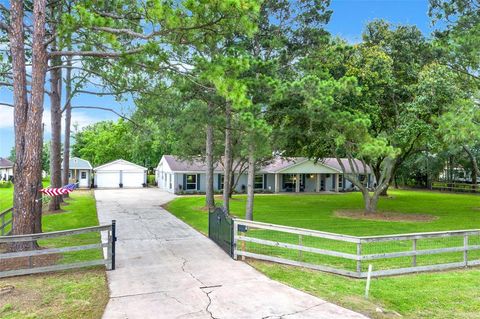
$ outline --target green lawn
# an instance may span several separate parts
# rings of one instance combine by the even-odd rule
[[[12,207],[13,197],[13,187],[9,187],[11,188],[0,188],[0,212],[8,208]]]
[[[72,318],[73,313],[75,318],[100,318],[108,299],[108,288],[106,282],[104,267],[92,267],[85,269],[10,278],[0,280],[0,288],[11,286],[16,287],[12,293],[0,296],[0,318]],[[67,201],[68,205],[63,206],[64,212],[43,216],[43,231],[45,232],[85,227],[98,225],[95,202],[92,191],[75,191]],[[96,243],[101,239],[98,233],[79,235],[39,241],[41,247],[57,247]],[[59,257],[57,263],[65,263],[99,258],[102,253],[98,250],[67,253]]]
[[[364,313],[375,318],[395,317],[394,311],[408,318],[480,318],[480,293],[478,289],[480,282],[480,270],[474,269],[420,274],[374,279],[371,288],[371,297],[368,301],[363,298],[365,281],[354,279],[293,267],[256,261],[250,261],[252,265],[270,277],[328,300]],[[256,195],[254,219],[259,221],[360,236],[446,230],[480,228],[480,197],[475,195],[449,194],[430,192],[400,191],[391,191],[389,198],[382,199],[379,204],[380,210],[404,213],[431,214],[439,218],[429,222],[393,222],[349,219],[334,217],[334,210],[349,209],[362,209],[362,199],[360,193],[351,193],[339,195]],[[202,209],[204,197],[181,197],[168,204],[167,208],[175,215],[205,234],[208,229],[207,212]],[[238,217],[244,216],[245,196],[236,196],[232,202],[231,212]],[[384,313],[376,312],[377,306],[386,309]],[[255,237],[262,237],[268,234],[258,232]],[[448,258],[455,258],[460,254],[456,253]],[[288,238],[281,238],[288,242]],[[411,258],[404,262],[411,262]]]

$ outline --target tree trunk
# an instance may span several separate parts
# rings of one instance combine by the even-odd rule
[[[62,187],[61,168],[61,120],[62,116],[61,109],[61,87],[62,85],[61,68],[51,70],[50,75],[51,91],[50,95],[51,109],[51,131],[50,164],[50,177],[51,187],[56,188]],[[49,211],[55,211],[60,209],[60,204],[62,200],[62,196],[53,196],[49,205]],[[51,66],[59,66],[62,61],[58,58],[50,60],[52,61]],[[56,47],[54,43],[53,50]]]
[[[224,176],[223,199],[223,207],[226,212],[229,212],[230,192],[231,187],[232,167],[232,151],[231,130],[232,112],[230,103],[226,102],[225,115],[226,123],[225,130],[225,145],[224,158],[225,156],[224,163]]]
[[[206,130],[206,164],[207,168],[206,173],[206,205],[210,211],[215,208],[214,187],[214,165],[213,161],[214,143],[214,129],[212,124],[208,122]],[[211,106],[209,104],[209,114],[211,110]]]
[[[480,175],[480,172],[477,160],[475,156],[468,146],[463,146],[464,151],[466,152],[470,160],[472,167],[472,171],[471,175],[472,179],[472,186],[475,191],[477,188],[477,183],[478,175]]]
[[[25,52],[24,47],[24,31],[23,22],[24,16],[23,5],[23,1],[16,0],[12,0],[10,11],[10,30],[9,34],[10,48],[12,60],[13,85],[14,121],[15,143],[14,183],[13,208],[13,234],[34,233],[33,222],[33,207],[29,207],[29,202],[24,200],[25,194],[30,192],[26,179],[24,178],[25,144],[25,132],[27,123],[28,105]],[[10,250],[22,250],[21,244],[11,246]],[[31,225],[28,224],[31,220]]]
[[[376,192],[374,192],[371,196],[367,191],[367,194],[363,194],[364,198],[365,206],[365,212],[371,214],[372,214],[376,213],[380,194]]]
[[[253,220],[254,193],[255,173],[255,147],[253,143],[250,143],[248,151],[249,153],[248,159],[247,192],[246,214],[245,217],[246,220]]]
[[[45,16],[46,0],[33,1],[32,73],[31,78],[31,96],[30,103],[27,102],[27,89],[23,24],[24,15],[23,8],[23,1],[11,0],[11,25],[10,42],[12,57],[14,93],[14,118],[16,151],[14,201],[13,224],[13,235],[28,234],[39,230],[40,225],[36,221],[41,214],[41,195],[40,191],[41,185],[42,148],[43,144],[42,124],[45,78],[47,63],[47,52],[44,44],[45,34]],[[37,247],[36,242],[22,242],[11,245],[10,249],[15,251],[33,249]]]
[[[66,98],[67,100],[65,106],[65,122],[64,145],[63,167],[62,184],[67,185],[69,182],[69,172],[70,146],[71,124],[71,99],[72,89],[71,68],[67,68],[66,73]],[[67,57],[67,67],[72,65],[71,57]],[[68,198],[69,194],[68,193],[64,195],[64,198]]]

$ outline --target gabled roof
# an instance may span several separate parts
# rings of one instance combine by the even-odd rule
[[[172,171],[177,172],[205,172],[207,168],[205,162],[201,158],[189,160],[180,159],[179,157],[171,155],[164,155],[163,157]],[[283,157],[277,156],[270,161],[264,166],[260,168],[259,173],[280,173],[284,170],[309,161],[314,161],[304,157]],[[325,166],[342,174],[342,169],[336,158],[325,158],[320,160],[319,160],[317,164]],[[351,163],[354,165],[354,169],[359,171],[361,174],[365,174],[361,161],[356,159]],[[350,166],[348,159],[344,158],[341,160],[345,167],[347,173],[353,172],[353,170]],[[214,170],[214,171],[219,173],[223,172],[223,166],[216,164]],[[366,169],[366,173],[370,173],[371,171],[367,165]]]
[[[102,169],[115,164],[124,164],[136,167],[137,168],[144,170],[149,170],[146,168],[141,166],[122,159],[118,159],[111,162],[107,163],[104,164],[94,168],[95,171],[101,169]]]
[[[69,159],[69,169],[85,169],[89,170],[93,169],[93,168],[89,161],[77,157],[73,157]],[[63,168],[63,161],[62,163],[62,170]]]
[[[3,158],[0,157],[0,168],[13,168],[14,164],[14,163],[7,159]]]

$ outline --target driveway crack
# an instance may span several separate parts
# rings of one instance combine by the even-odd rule
[[[277,315],[270,315],[262,317],[262,319],[276,318],[281,319],[285,318],[286,316],[290,316],[302,313],[324,304],[328,302],[323,302],[321,303],[320,303],[304,309],[290,313],[283,314]]]

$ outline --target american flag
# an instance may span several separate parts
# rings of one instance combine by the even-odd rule
[[[39,191],[46,195],[51,197],[56,196],[67,194],[71,192],[75,189],[77,188],[77,184],[73,183],[72,183],[59,188],[44,188]]]

